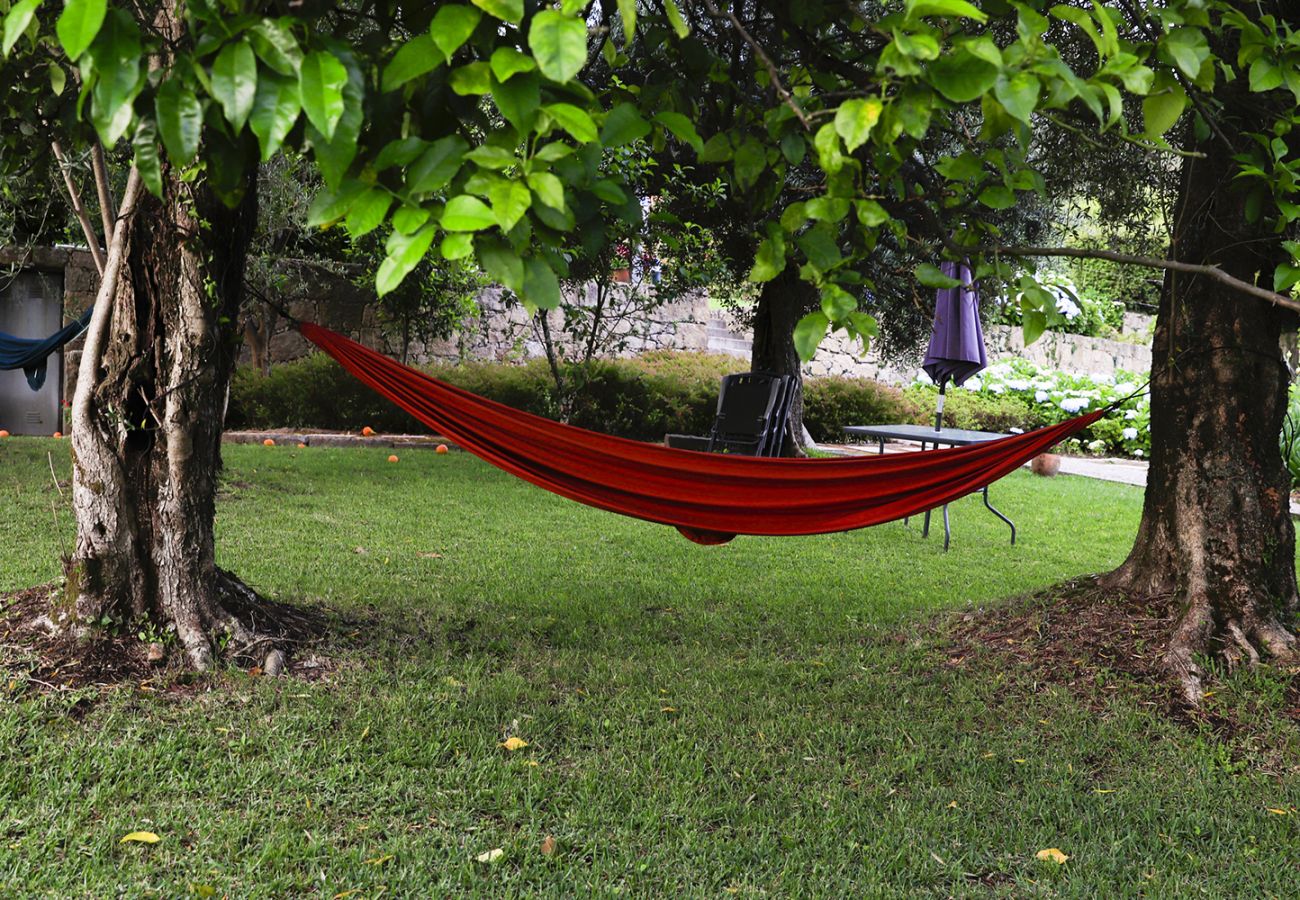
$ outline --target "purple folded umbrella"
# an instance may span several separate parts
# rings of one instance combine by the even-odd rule
[[[972,375],[986,367],[987,360],[978,308],[978,299],[968,264],[945,261],[941,263],[941,272],[962,282],[962,287],[941,289],[937,290],[935,314],[930,344],[921,368],[941,387],[947,380],[959,386]]]
[[[959,280],[961,287],[938,289],[936,299],[936,307],[930,344],[921,368],[940,386],[935,422],[936,431],[942,427],[945,389],[948,382],[959,385],[987,366],[987,361],[978,309],[978,299],[968,264],[945,261],[940,264],[943,274]]]

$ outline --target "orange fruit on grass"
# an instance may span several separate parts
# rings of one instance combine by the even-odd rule
[[[268,438],[263,441],[264,446],[270,447],[275,445],[275,440]]]
[[[449,452],[447,445],[443,444],[439,444],[436,448],[436,453],[441,454],[445,454]]]
[[[395,463],[399,461],[399,457],[396,455],[390,455],[387,460],[391,463]]]
[[[299,442],[297,445],[298,448],[305,448],[309,445],[303,442]]]
[[[361,434],[364,436],[372,436],[376,433],[374,431],[371,427],[367,426],[362,428]]]
[[[6,438],[10,436],[10,433],[6,430],[0,429],[0,439]]]
[[[57,431],[53,433],[52,437],[56,439],[61,439],[63,436],[61,432]]]

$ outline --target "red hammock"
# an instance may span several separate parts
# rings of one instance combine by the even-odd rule
[[[491,464],[551,492],[600,509],[675,527],[687,538],[702,544],[724,543],[737,535],[802,535],[845,531],[898,519],[941,506],[984,487],[1104,416],[1105,408],[1040,430],[962,447],[914,453],[846,459],[773,459],[682,450],[606,435],[562,424],[482,398],[408,367],[318,325],[300,323],[301,333],[343,365],[353,376],[425,424]]]

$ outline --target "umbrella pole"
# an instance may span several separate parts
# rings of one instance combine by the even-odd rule
[[[937,400],[937,406],[935,418],[935,432],[940,431],[942,427],[944,409],[947,378],[942,378],[939,387],[939,394]]]

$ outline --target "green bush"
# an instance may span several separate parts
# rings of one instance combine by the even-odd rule
[[[1047,424],[1040,413],[1028,402],[1020,397],[1004,395],[988,395],[961,389],[950,389],[946,394],[944,420],[944,426],[954,428],[1007,433],[1013,428],[1028,430]],[[934,386],[915,384],[906,389],[905,394],[926,411],[923,421],[932,422],[937,402],[938,391]]]
[[[804,424],[817,441],[838,442],[843,440],[843,426],[858,425],[906,423],[923,423],[926,418],[925,406],[899,389],[871,380],[838,376],[807,380],[804,384]]]

